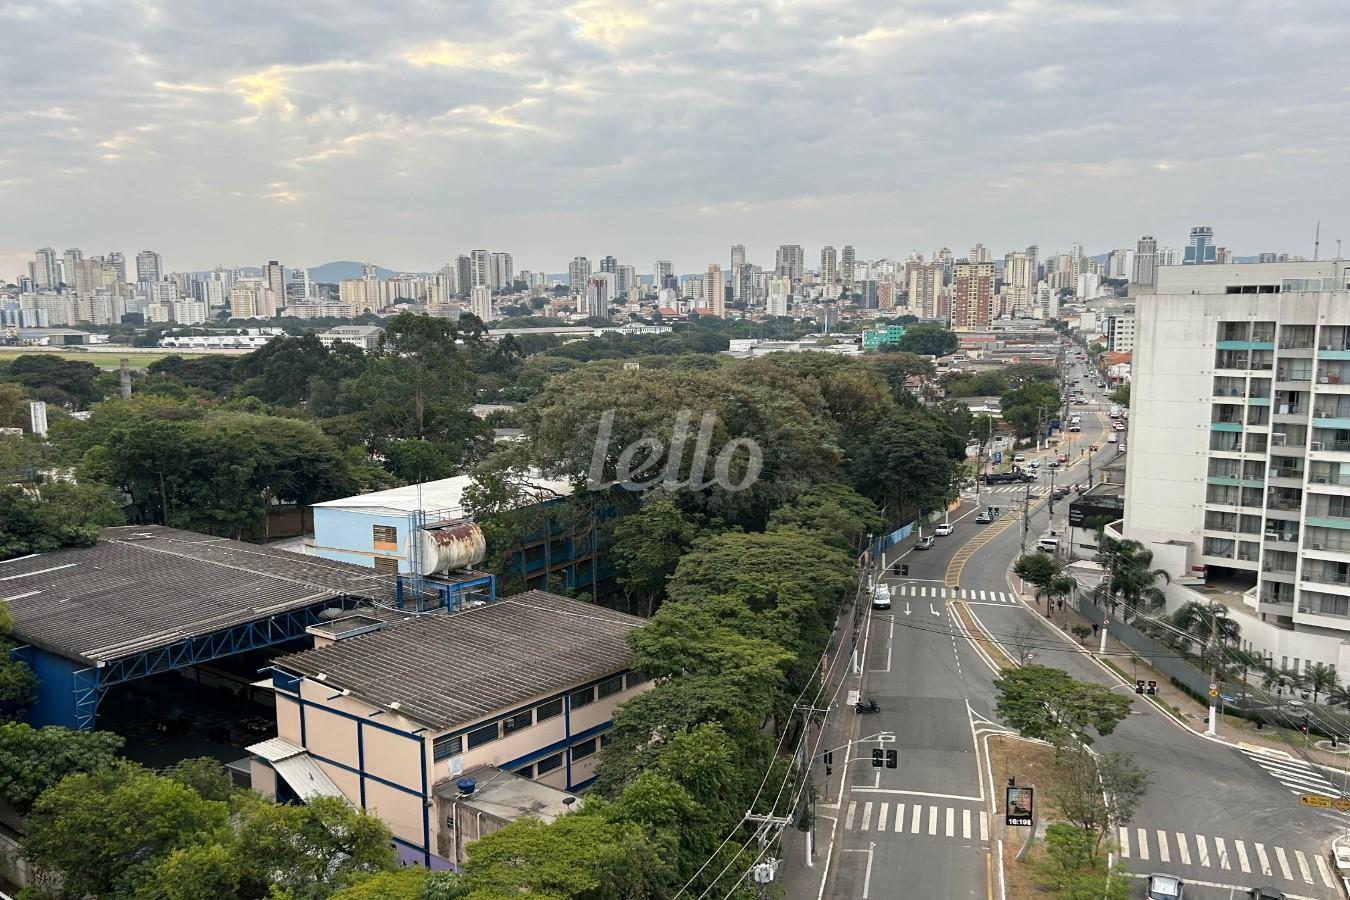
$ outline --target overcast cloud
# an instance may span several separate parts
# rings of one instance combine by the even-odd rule
[[[744,242],[751,261],[771,265],[777,243],[802,243],[812,261],[823,243],[855,244],[862,259],[985,242],[995,253],[1037,242],[1046,254],[1081,240],[1091,253],[1128,245],[1142,232],[1179,245],[1192,224],[1214,225],[1217,241],[1244,254],[1270,249],[1310,253],[1314,222],[1321,218],[1324,254],[1350,233],[1350,5],[1343,0],[887,0],[842,3],[778,0],[667,2],[341,2],[0,0],[0,273],[10,279],[36,247],[162,251],[169,269],[367,259],[392,268],[428,270],[472,248],[510,249],[518,267],[561,272],[570,256],[614,254],[645,272],[656,257],[673,257],[680,272],[726,261],[730,242]]]

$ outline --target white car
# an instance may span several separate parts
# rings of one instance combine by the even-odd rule
[[[935,527],[934,533],[938,536],[945,536],[953,534],[954,529],[953,525],[949,523],[943,523]]]
[[[891,608],[891,597],[889,585],[882,583],[877,586],[873,595],[872,606],[875,609],[887,610]]]
[[[1025,456],[1019,454],[1013,457],[1013,462],[1017,463],[1021,463],[1026,462]]]
[[[1117,434],[1113,433],[1108,435],[1106,439],[1108,443],[1118,443],[1118,438]]]

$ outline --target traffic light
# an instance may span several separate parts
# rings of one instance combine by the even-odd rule
[[[1147,683],[1147,689],[1146,693],[1149,695],[1157,695],[1157,682],[1154,680],[1149,680]]]
[[[898,767],[898,752],[892,749],[885,751],[886,767],[893,769]]]
[[[900,568],[901,568],[901,577],[907,577],[909,573],[909,564],[902,564]]]
[[[1143,695],[1145,688],[1145,680],[1136,680],[1135,687],[1135,693]]]
[[[872,766],[875,768],[880,768],[883,764],[883,752],[881,748],[876,748],[872,750]]]

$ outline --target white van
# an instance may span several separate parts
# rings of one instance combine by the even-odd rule
[[[1043,537],[1038,540],[1036,546],[1038,550],[1052,554],[1057,553],[1059,546],[1059,539],[1056,537]]]
[[[889,587],[886,583],[882,583],[877,586],[873,595],[872,606],[875,609],[891,609],[891,596]]]

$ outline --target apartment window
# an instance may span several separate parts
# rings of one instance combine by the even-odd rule
[[[593,703],[595,699],[595,692],[593,686],[572,692],[570,696],[570,704],[573,710]]]
[[[601,748],[607,747],[611,741],[611,734],[607,732],[599,737],[599,744]]]
[[[516,768],[512,773],[518,776],[525,778],[534,778],[534,767],[531,765],[524,765]]]
[[[495,722],[490,725],[484,726],[468,733],[468,739],[467,744],[469,749],[473,749],[495,740],[500,736],[499,731],[499,724]]]
[[[592,738],[575,745],[571,748],[571,757],[574,762],[594,754],[598,748],[598,742],[596,738]]]
[[[377,544],[397,544],[398,540],[397,531],[396,527],[385,525],[374,525],[372,528],[373,541]]]
[[[613,677],[602,682],[598,685],[598,693],[600,698],[605,698],[623,691],[623,678],[620,674]]]
[[[463,744],[461,734],[452,736],[443,736],[435,739],[433,743],[433,759],[438,761],[462,754]]]
[[[639,672],[631,671],[626,676],[626,687],[630,690],[651,680],[649,677]]]
[[[398,571],[398,563],[396,559],[389,557],[376,556],[374,560],[374,567],[377,574],[388,575],[395,575]]]
[[[535,765],[536,774],[540,776],[560,768],[563,764],[563,757],[562,753],[558,753],[540,759]]]
[[[531,711],[528,710],[503,719],[501,723],[503,734],[508,735],[512,733],[529,727],[533,724]]]
[[[563,708],[563,702],[562,698],[558,698],[539,705],[536,709],[536,722],[542,722],[548,719],[561,715]]]

